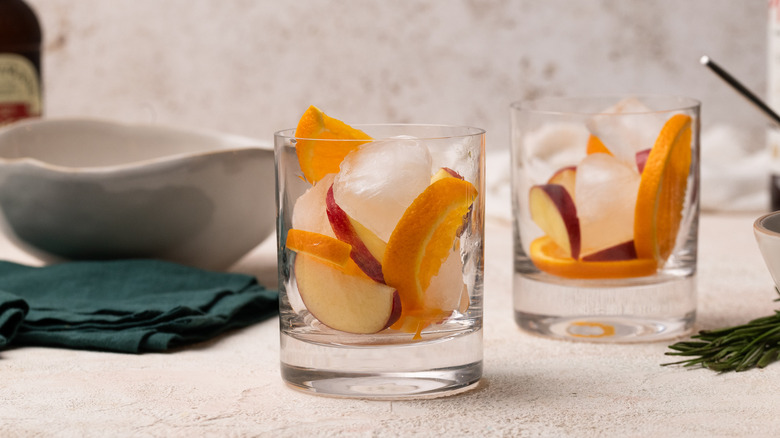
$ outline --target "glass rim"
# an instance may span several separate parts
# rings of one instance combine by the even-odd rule
[[[352,124],[351,127],[363,130],[371,127],[378,128],[385,128],[448,129],[458,129],[464,131],[458,134],[444,135],[415,136],[411,139],[422,140],[441,140],[482,136],[487,132],[484,129],[466,125],[430,124],[400,123],[369,123],[365,124]],[[296,128],[288,128],[274,132],[274,137],[299,140],[325,140],[320,138],[315,138],[297,137],[294,135]],[[326,139],[327,141],[350,142],[360,142],[365,143],[367,139]],[[371,138],[369,141],[379,141],[384,140],[397,139],[397,136],[384,136]],[[399,132],[399,136],[404,134]]]
[[[615,94],[564,96],[551,96],[529,99],[518,100],[510,103],[510,109],[541,114],[560,115],[644,115],[682,111],[690,111],[701,107],[701,100],[681,95],[667,94]],[[628,98],[636,98],[643,102],[648,100],[669,102],[662,105],[663,109],[654,108],[647,111],[619,113],[621,114],[603,112],[607,107]],[[583,110],[581,104],[591,102],[600,102],[606,103],[601,110]],[[581,106],[572,105],[571,109],[562,109],[553,105],[557,104],[577,104]]]

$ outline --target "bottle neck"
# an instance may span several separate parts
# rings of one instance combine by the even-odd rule
[[[39,52],[42,41],[42,34],[39,22],[35,13],[28,4],[21,0],[0,0],[0,52],[8,52],[31,53]]]

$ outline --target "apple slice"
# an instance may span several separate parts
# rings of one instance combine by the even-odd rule
[[[326,201],[326,215],[337,238],[351,245],[352,249],[350,255],[353,261],[373,280],[380,283],[385,283],[380,261],[384,258],[386,243],[365,227],[353,219],[336,203],[333,193],[333,187],[327,190]]]
[[[593,253],[583,257],[582,261],[618,261],[636,259],[637,255],[633,240],[631,240]]]
[[[645,149],[637,152],[635,156],[638,172],[641,174],[643,171],[648,157],[650,153],[651,149]]]
[[[454,177],[463,180],[464,178],[457,172],[450,168],[446,167],[442,167],[435,173],[431,179],[431,184],[443,178],[450,177]]]
[[[314,256],[301,252],[296,255],[294,267],[298,291],[304,304],[309,312],[323,324],[336,330],[352,333],[363,334],[377,333],[393,324],[401,315],[401,305],[400,296],[394,288],[375,281],[361,274],[352,275],[320,261]]]
[[[569,166],[560,169],[553,174],[550,178],[547,183],[550,184],[557,184],[562,186],[566,189],[573,200],[575,199],[575,192],[576,170],[577,170],[576,166]]]
[[[549,238],[575,260],[579,257],[581,241],[580,226],[576,208],[573,200],[569,193],[562,185],[554,184],[534,185],[530,190],[529,197],[530,214],[532,219],[545,233]]]

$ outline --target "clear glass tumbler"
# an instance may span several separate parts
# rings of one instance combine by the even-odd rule
[[[380,399],[422,398],[454,393],[474,387],[482,375],[482,319],[484,215],[484,131],[476,128],[432,125],[354,125],[370,136],[371,140],[324,140],[296,138],[292,129],[275,133],[278,220],[277,224],[281,342],[281,374],[288,386],[323,395]],[[333,150],[352,150],[342,159],[338,172],[314,176],[306,151],[326,157]]]
[[[632,342],[658,340],[680,335],[691,330],[696,313],[696,270],[699,186],[699,102],[688,98],[666,96],[553,98],[511,104],[514,235],[514,309],[516,321],[523,330],[549,337],[600,342]]]

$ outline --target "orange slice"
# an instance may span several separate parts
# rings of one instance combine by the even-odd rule
[[[286,247],[291,250],[298,252],[304,252],[338,267],[344,268],[348,263],[352,249],[352,245],[329,236],[314,232],[297,229],[290,229],[287,234]]]
[[[567,255],[565,251],[558,246],[549,237],[545,236],[533,241],[530,247],[529,256],[538,269],[549,274],[565,278],[582,279],[601,279],[638,277],[651,275],[657,271],[657,262],[653,259],[642,258],[626,260],[608,261],[587,261],[576,260]]]
[[[422,330],[430,325],[443,322],[452,315],[452,311],[443,311],[439,309],[431,309],[417,310],[409,312],[404,312],[402,305],[402,316],[389,328],[396,330],[402,331],[406,333],[415,333],[414,339],[420,339]]]
[[[577,321],[570,324],[570,328],[567,330],[571,336],[586,338],[593,338],[610,337],[615,335],[615,328],[613,325],[596,322],[581,321]],[[578,327],[574,329],[573,327]],[[585,329],[578,329],[583,328]]]
[[[605,153],[611,155],[612,154],[599,138],[591,134],[589,137],[588,142],[586,148],[586,154],[601,153]]]
[[[329,173],[337,173],[341,163],[346,155],[372,139],[367,134],[325,114],[319,109],[312,105],[306,111],[299,120],[295,133],[296,140],[296,154],[305,179],[313,185]],[[356,141],[328,141],[337,140],[354,140]]]
[[[386,283],[398,290],[401,299],[403,312],[409,314],[421,310],[424,299],[424,293],[434,275],[438,273],[440,267],[451,251],[464,218],[477,195],[477,189],[467,181],[452,177],[439,179],[427,187],[408,207],[394,229],[388,241],[382,265]]]
[[[635,210],[634,231],[634,239],[638,257],[655,259],[660,266],[665,262],[673,250],[681,221],[692,157],[691,141],[692,141],[691,117],[681,114],[675,114],[665,123],[648,157],[641,177]]]

